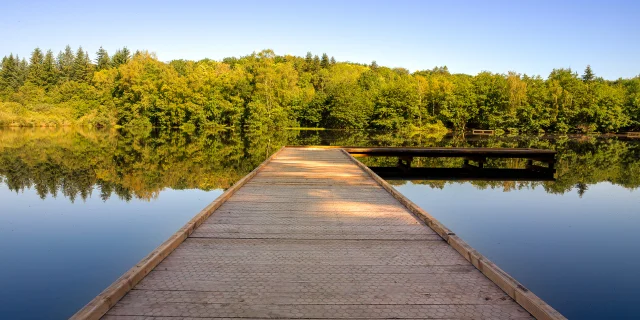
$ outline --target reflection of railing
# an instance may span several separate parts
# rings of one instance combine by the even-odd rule
[[[495,131],[493,130],[489,130],[473,129],[472,132],[473,135],[494,135]]]
[[[375,148],[345,147],[346,151],[355,156],[369,157],[373,156],[384,157],[398,157],[397,167],[381,167],[372,169],[382,177],[389,179],[452,179],[475,180],[554,180],[556,151],[540,149],[492,148],[393,148],[389,147]],[[412,167],[412,161],[416,157],[436,158],[440,157],[455,158],[464,158],[462,168],[418,168]],[[483,168],[488,158],[519,158],[527,160],[526,169]],[[548,166],[535,165],[534,161],[542,162]],[[471,161],[477,163],[472,166]]]
[[[502,181],[555,181],[553,172],[549,170],[511,169],[485,168],[480,169],[458,168],[412,168],[409,170],[405,170],[395,167],[370,167],[374,172],[382,178],[388,180],[469,180]]]

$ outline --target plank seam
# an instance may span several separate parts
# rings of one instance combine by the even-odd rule
[[[390,239],[368,238],[361,239],[353,238],[324,238],[320,239],[298,238],[284,238],[286,240],[313,240],[311,241],[320,240],[347,241],[402,241],[412,241],[416,242],[427,241],[433,241],[437,242],[444,241],[441,239]],[[278,241],[283,240],[283,238],[245,238],[240,237],[236,238],[222,237],[214,237],[196,236],[192,236],[189,238],[198,239],[202,239],[225,240],[258,240],[262,241],[267,240],[271,240]]]
[[[123,297],[130,291],[148,274],[181,244],[185,240],[207,219],[238,190],[249,181],[282,151],[286,147],[282,147],[268,158],[252,171],[236,183],[203,209],[186,224],[148,255],[135,265],[81,309],[74,314],[70,319],[74,320],[87,319],[99,319],[103,316]]]
[[[356,159],[344,149],[340,150],[364,171],[370,175],[374,180],[395,198],[412,213],[438,234],[461,255],[520,305],[537,319],[542,320],[565,320],[567,319],[556,310],[541,299],[500,268],[469,245],[449,229],[428,213],[399,192],[365,165]]]

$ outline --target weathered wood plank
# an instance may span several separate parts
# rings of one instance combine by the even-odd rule
[[[410,292],[403,290],[382,293],[375,289],[369,289],[368,292],[360,291],[356,294],[350,292],[338,291],[328,295],[323,292],[304,290],[304,292],[269,292],[255,291],[189,291],[134,290],[122,301],[161,301],[165,303],[208,303],[212,301],[219,303],[279,304],[289,304],[293,302],[309,304],[333,304],[337,305],[352,304],[483,304],[510,304],[508,297],[504,292],[435,292],[427,294],[420,292]]]
[[[234,318],[257,317],[266,316],[273,319],[287,318],[298,319],[322,319],[326,318],[347,319],[440,319],[444,317],[456,319],[530,319],[530,315],[519,306],[515,304],[497,304],[475,305],[468,304],[456,305],[451,304],[447,305],[382,305],[360,304],[346,305],[283,304],[279,305],[259,304],[179,303],[145,302],[124,302],[117,305],[109,311],[109,315],[149,315],[179,317],[209,317],[213,316]]]

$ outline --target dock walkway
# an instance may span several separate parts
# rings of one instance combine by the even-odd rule
[[[507,274],[485,275],[493,265],[463,243],[452,244],[453,233],[417,215],[415,209],[402,202],[369,171],[342,149],[284,148],[259,168],[253,176],[244,181],[214,208],[200,224],[163,259],[149,258],[159,261],[148,270],[141,267],[120,279],[120,289],[109,289],[76,314],[75,319],[102,317],[108,320],[168,319],[389,319],[532,319],[531,311],[539,318],[558,319],[562,317],[522,287],[521,293],[514,286]]]

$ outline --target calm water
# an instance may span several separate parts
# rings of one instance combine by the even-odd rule
[[[39,129],[25,130],[0,130],[0,309],[0,319],[63,319],[71,315],[178,229],[201,209],[281,146],[291,144],[323,144],[346,145],[530,147],[557,149],[559,153],[557,181],[391,181],[400,191],[433,215],[481,252],[570,319],[636,318],[631,309],[640,302],[640,256],[640,160],[640,142],[583,137],[550,137],[458,138],[384,133],[330,131],[287,131],[241,135],[233,132],[188,135],[176,132],[130,133]],[[419,160],[418,165],[432,167],[458,167],[461,163],[458,159]],[[491,161],[490,166],[516,168],[525,167],[521,160]],[[371,166],[391,165],[393,160],[368,158],[364,162]]]

